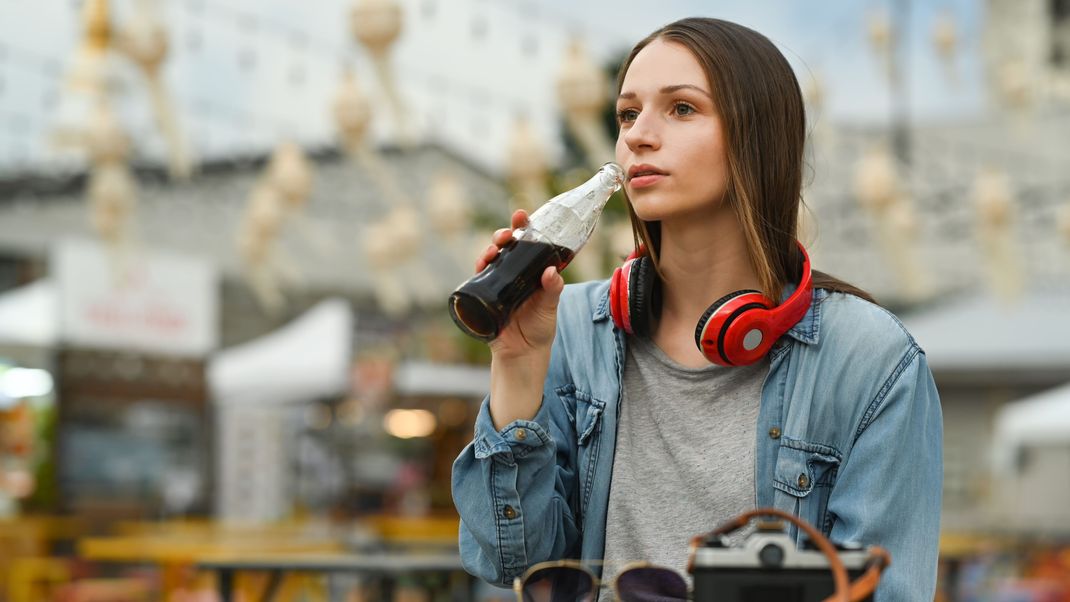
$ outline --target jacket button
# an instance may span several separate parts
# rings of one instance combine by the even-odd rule
[[[775,440],[780,438],[781,434],[781,428],[774,426],[769,430],[768,434],[770,438]]]
[[[522,428],[515,430],[515,438],[519,441],[524,441],[526,438],[526,430]]]
[[[517,514],[515,510],[512,506],[506,505],[503,509],[502,513],[505,518],[510,520],[515,518]]]
[[[810,482],[810,480],[807,474],[803,473],[799,475],[798,481],[798,485],[800,489],[808,489]]]

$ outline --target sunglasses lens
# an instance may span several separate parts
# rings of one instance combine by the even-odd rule
[[[523,602],[591,602],[594,598],[594,585],[591,575],[584,571],[577,568],[567,567],[551,567],[533,572],[525,581],[522,588]]]
[[[674,571],[668,569],[656,567],[640,567],[627,570],[620,574],[616,582],[617,593],[621,602],[678,602],[687,600],[688,589],[687,584],[683,577]]]

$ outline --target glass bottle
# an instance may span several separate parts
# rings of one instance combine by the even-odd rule
[[[579,186],[554,197],[531,214],[525,228],[513,230],[513,238],[500,252],[497,258],[481,272],[458,287],[449,298],[449,314],[460,329],[471,336],[484,341],[494,340],[508,322],[513,311],[541,287],[541,274],[552,264],[560,271],[564,269],[589,238],[607,201],[623,185],[624,170],[614,162],[604,164],[593,177]]]

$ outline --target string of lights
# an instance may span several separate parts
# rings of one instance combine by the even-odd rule
[[[249,35],[267,34],[287,43],[296,57],[292,63],[309,64],[308,53],[323,59],[329,70],[341,65],[350,65],[355,61],[356,49],[330,43],[322,36],[313,36],[297,27],[277,21],[256,13],[235,8],[222,3],[211,3],[189,0],[181,5],[192,16],[228,23],[238,33]],[[485,112],[524,114],[529,110],[527,99],[487,85],[461,79],[439,71],[428,70],[418,63],[397,62],[398,71],[407,85],[421,87],[423,93],[444,99],[445,103],[459,103],[479,107]],[[40,75],[44,79],[55,83],[55,87],[46,94],[47,100],[42,108],[52,108],[57,101],[62,82],[64,60],[7,44],[0,48],[0,58]],[[258,115],[245,108],[229,107],[202,97],[197,99],[190,114],[199,119],[202,112],[215,116],[223,114],[243,124],[253,124],[279,131],[291,131],[295,129],[292,119]],[[174,31],[174,37],[196,40],[197,51],[203,38],[198,25],[186,18],[186,31]],[[251,68],[260,62],[255,44],[247,44],[239,52],[239,61]],[[290,84],[300,86],[307,77],[302,69],[292,68],[288,75]],[[481,131],[485,124],[482,119],[472,123],[474,130]],[[431,121],[443,110],[436,108],[427,118]]]
[[[316,36],[290,23],[284,23],[270,17],[223,3],[200,0],[187,0],[178,6],[190,16],[225,23],[244,35],[269,35],[288,45],[297,64],[316,64],[303,55],[308,54],[326,59],[326,70],[353,63],[358,54],[357,47],[333,43],[325,36]],[[449,103],[476,105],[489,112],[528,113],[530,100],[480,81],[472,81],[456,74],[427,69],[417,62],[394,61],[404,82]],[[57,101],[62,82],[64,60],[0,41],[0,96],[10,79],[2,70],[9,65],[38,74],[46,81],[56,84],[42,93],[42,102],[32,108],[23,108],[16,117],[7,120],[8,133],[15,138],[33,134],[35,128],[27,127],[29,123],[46,123]],[[182,97],[185,113],[195,119],[208,119],[217,124],[232,124],[235,131],[252,126],[279,132],[296,130],[293,117],[266,114],[246,107],[233,106],[203,95]],[[560,27],[580,26],[574,19],[547,11],[537,3],[524,0],[512,0],[492,5],[497,9],[510,11],[522,19]],[[1035,165],[1059,161],[1025,149],[993,146],[984,153],[999,158],[999,163]],[[422,18],[433,18],[440,8],[439,2],[427,1],[420,8]],[[597,31],[587,26],[583,35],[597,37],[612,34],[607,31]],[[308,76],[294,77],[290,71],[289,82],[299,86]],[[197,25],[186,19],[186,33],[197,31]],[[251,53],[251,63],[259,63],[256,50],[242,50]],[[848,10],[840,14],[840,20],[853,16]],[[971,142],[971,152],[978,153],[978,147]],[[184,32],[176,30],[175,37],[181,37]],[[427,118],[434,119],[434,111]]]

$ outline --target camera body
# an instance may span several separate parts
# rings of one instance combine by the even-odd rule
[[[779,521],[760,524],[742,543],[733,544],[723,536],[711,537],[696,550],[692,570],[695,602],[820,602],[836,591],[827,557],[807,540],[800,550]],[[849,582],[861,575],[866,566],[868,553],[861,545],[835,543],[838,555],[847,570]]]

